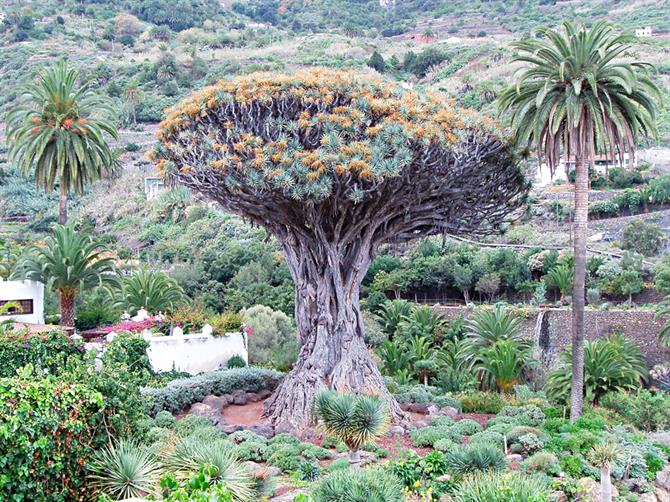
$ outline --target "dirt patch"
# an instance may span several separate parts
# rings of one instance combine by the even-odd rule
[[[262,417],[264,401],[260,401],[253,403],[249,403],[245,405],[228,405],[223,408],[222,414],[226,425],[239,425],[247,427],[258,424],[267,424],[270,422],[264,417]]]

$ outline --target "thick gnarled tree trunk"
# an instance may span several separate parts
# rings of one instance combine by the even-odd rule
[[[311,410],[314,397],[321,391],[329,388],[337,391],[384,395],[388,401],[393,418],[397,420],[403,418],[404,414],[386,388],[384,381],[364,342],[364,327],[359,305],[360,284],[370,264],[372,248],[359,245],[347,246],[325,242],[311,241],[293,236],[284,246],[287,262],[296,286],[296,299],[295,316],[301,347],[299,358],[293,369],[284,379],[279,388],[266,403],[265,413],[277,425],[282,424],[292,429],[298,429],[311,422]]]
[[[584,321],[585,299],[586,249],[588,218],[588,167],[581,155],[577,155],[575,166],[575,202],[574,225],[574,272],[572,306],[572,371],[571,404],[570,419],[574,421],[581,416],[583,407],[584,379]]]

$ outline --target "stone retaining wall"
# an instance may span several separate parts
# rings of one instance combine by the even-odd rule
[[[662,323],[654,321],[654,310],[589,310],[585,311],[585,328],[587,340],[602,339],[616,331],[624,333],[626,338],[636,343],[642,350],[649,367],[662,362],[670,362],[670,348],[658,344],[657,336]],[[571,311],[567,309],[526,309],[527,318],[521,327],[524,336],[535,341],[536,356],[541,363],[541,369],[544,374],[558,363],[558,356],[571,342]],[[465,307],[448,307],[436,305],[435,309],[443,313],[448,319],[461,315],[468,316],[473,310]]]

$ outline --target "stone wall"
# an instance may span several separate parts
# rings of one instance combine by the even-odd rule
[[[587,340],[602,339],[615,331],[624,333],[627,338],[641,347],[649,367],[659,363],[670,361],[670,348],[660,345],[656,339],[662,323],[654,321],[654,310],[587,310],[585,314],[585,327]],[[527,318],[522,327],[524,336],[535,341],[535,355],[541,363],[542,374],[558,364],[558,356],[571,342],[571,311],[567,309],[526,309]],[[454,307],[434,306],[449,319],[461,315],[468,316],[472,310],[464,307]]]

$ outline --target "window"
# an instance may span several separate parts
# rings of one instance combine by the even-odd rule
[[[1,315],[14,315],[18,314],[22,315],[33,314],[33,299],[24,299],[22,300],[0,300],[0,307],[2,307],[8,303],[15,303],[19,305],[19,308],[12,308],[7,312]]]

